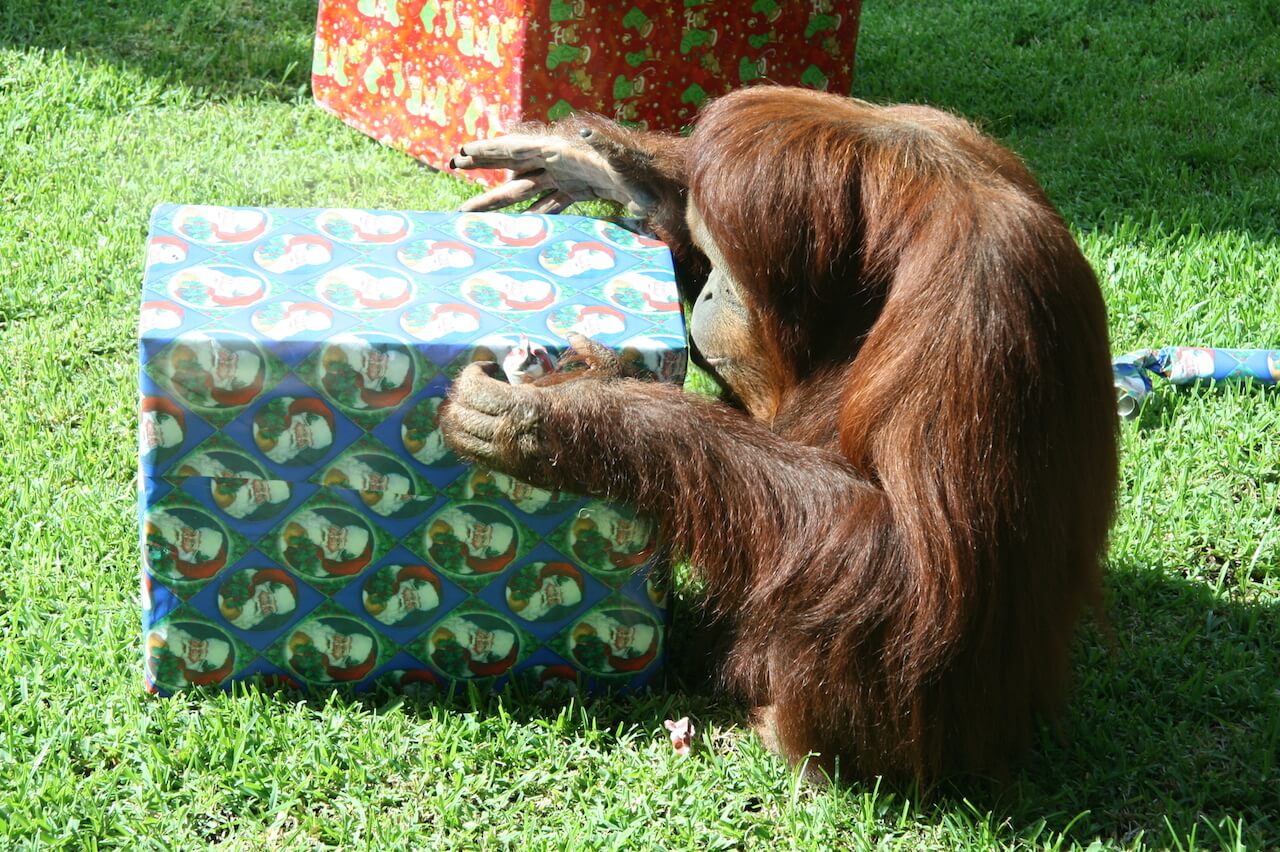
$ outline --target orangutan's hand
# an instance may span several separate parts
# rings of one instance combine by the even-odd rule
[[[465,144],[450,162],[452,169],[509,169],[515,173],[507,183],[468,200],[459,208],[466,212],[493,210],[538,197],[528,213],[558,213],[577,201],[604,199],[624,205],[632,216],[645,216],[657,203],[650,192],[626,180],[613,164],[629,154],[617,139],[613,138],[609,127],[564,124]]]
[[[609,379],[622,378],[645,379],[651,377],[634,364],[622,358],[617,351],[576,332],[569,332],[567,336],[572,348],[561,357],[558,371],[538,381],[542,384],[556,384],[577,378]]]
[[[548,441],[544,427],[554,389],[544,389],[529,385],[513,385],[494,376],[498,374],[497,364],[479,361],[468,366],[456,378],[439,413],[439,427],[445,444],[458,455],[485,467],[537,483],[545,478],[539,474],[554,460],[555,447]]]

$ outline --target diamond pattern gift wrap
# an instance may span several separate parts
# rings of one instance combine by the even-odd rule
[[[570,216],[414,213],[347,209],[305,210],[163,205],[152,214],[141,315],[140,487],[145,671],[148,688],[165,694],[191,686],[223,685],[252,676],[303,686],[437,685],[476,680],[499,689],[514,680],[535,690],[566,681],[576,686],[635,688],[649,682],[661,667],[667,614],[656,530],[650,520],[622,506],[544,490],[459,461],[442,443],[435,418],[453,376],[473,360],[497,360],[514,382],[553,368],[572,330],[604,343],[659,380],[681,382],[686,361],[684,329],[670,256],[664,246],[606,222]]]
[[[705,100],[738,87],[764,81],[817,88],[845,94],[851,90],[860,0],[710,0],[602,2],[598,0],[320,0],[311,84],[317,103],[360,131],[437,166],[443,166],[464,142],[503,133],[521,120],[557,120],[573,110],[588,110],[650,129],[679,130],[690,123]],[[499,173],[468,170],[466,176],[492,183]]]

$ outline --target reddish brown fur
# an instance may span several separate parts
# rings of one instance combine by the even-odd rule
[[[1115,476],[1115,426],[1104,306],[1094,276],[1064,224],[1019,160],[957,118],[919,107],[878,108],[822,96],[757,89],[719,103],[701,120],[693,147],[692,193],[732,269],[752,295],[780,355],[776,431],[838,451],[876,490],[849,517],[828,563],[842,566],[837,577],[817,577],[801,555],[766,566],[744,593],[750,603],[732,668],[740,681],[756,683],[778,706],[779,725],[796,718],[788,751],[846,752],[861,772],[905,772],[923,778],[958,769],[995,770],[1031,736],[1033,716],[1057,708],[1066,682],[1070,638],[1083,603],[1099,601],[1099,563],[1110,517]],[[787,620],[824,622],[830,644],[821,654],[808,636],[785,640]],[[811,424],[812,411],[839,411],[839,423]],[[808,685],[816,679],[837,694],[817,701]],[[761,678],[759,659],[777,660]],[[715,563],[699,562],[714,584]],[[838,382],[828,378],[831,367],[844,367]],[[762,232],[766,220],[787,224]]]
[[[1100,570],[1116,478],[1115,420],[1104,305],[1094,276],[1057,212],[1017,158],[957,118],[923,107],[883,107],[801,90],[758,88],[732,94],[709,106],[688,143],[594,124],[630,154],[617,164],[666,199],[656,220],[680,256],[699,259],[681,219],[684,181],[749,303],[761,344],[773,355],[772,416],[764,421],[674,389],[628,380],[600,382],[553,406],[544,423],[555,461],[538,478],[632,501],[658,517],[668,538],[704,575],[712,607],[733,622],[734,641],[727,668],[731,683],[760,705],[772,705],[780,747],[794,761],[813,751],[845,777],[885,776],[926,782],[956,772],[1000,773],[1032,737],[1035,717],[1056,711],[1064,697],[1073,629],[1084,606],[1100,600]]]

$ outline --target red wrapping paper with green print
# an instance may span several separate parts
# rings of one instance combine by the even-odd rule
[[[705,100],[742,86],[765,81],[847,93],[851,90],[860,1],[826,0],[709,0],[605,2],[598,0],[320,0],[311,84],[316,102],[354,128],[440,168],[468,140],[499,135],[522,120],[555,120],[575,110],[591,111],[647,129],[680,130],[689,124]],[[469,171],[465,175],[489,184],[501,178],[500,172]]]
[[[664,245],[605,222],[580,217],[161,205],[153,213],[140,320],[140,527],[145,671],[148,688],[164,693],[255,678],[315,687],[402,688],[473,682],[488,688],[639,688],[662,669],[668,611],[656,525],[626,507],[543,489],[464,463],[444,446],[435,419],[454,375],[474,360],[497,361],[512,382],[550,370],[575,330],[613,349],[655,380],[681,381],[687,351],[671,256]]]

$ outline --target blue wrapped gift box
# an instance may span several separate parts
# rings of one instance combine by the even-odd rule
[[[161,206],[152,215],[141,316],[140,496],[145,672],[148,689],[165,694],[194,685],[224,685],[253,676],[303,686],[436,685],[475,679],[499,689],[513,679],[534,689],[565,681],[575,686],[633,688],[647,684],[661,668],[668,614],[654,524],[625,507],[545,490],[462,462],[447,451],[436,428],[437,411],[455,374],[474,360],[496,360],[513,382],[551,370],[574,330],[612,347],[660,381],[682,382],[686,361],[685,335],[670,254],[663,245],[605,221],[569,216]]]

